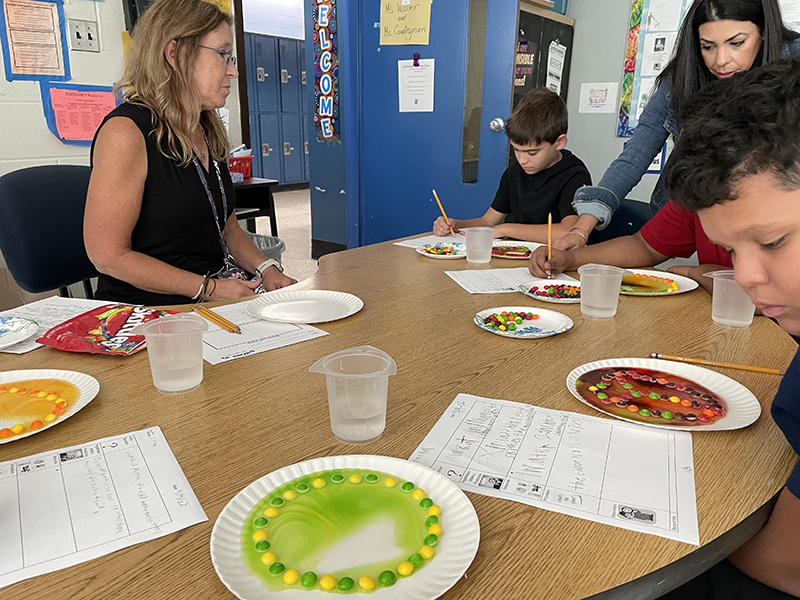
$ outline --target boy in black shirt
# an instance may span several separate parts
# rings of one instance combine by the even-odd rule
[[[567,234],[578,218],[572,206],[572,199],[576,190],[585,185],[591,185],[590,174],[582,161],[565,148],[567,141],[568,116],[566,107],[558,95],[546,88],[542,87],[528,91],[507,120],[505,130],[517,160],[504,171],[493,204],[481,218],[464,220],[438,218],[433,225],[433,234],[443,236],[466,227],[488,226],[495,228],[494,237],[507,237],[521,240],[545,243],[547,239],[547,226],[548,214],[553,214],[553,239]],[[510,213],[514,222],[503,223]]]

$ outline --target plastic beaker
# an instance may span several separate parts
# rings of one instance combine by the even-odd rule
[[[490,227],[468,227],[461,230],[466,232],[466,250],[467,262],[471,264],[485,264],[490,262],[491,258],[491,252],[493,243],[494,229]]]
[[[178,393],[190,391],[198,387],[203,378],[203,333],[208,330],[208,323],[203,319],[195,315],[183,313],[161,317],[138,326],[135,331],[145,336],[151,371],[155,388],[164,393]]]
[[[720,270],[706,273],[703,275],[713,279],[712,309],[712,318],[715,323],[722,326],[734,328],[746,328],[753,322],[755,307],[748,295],[735,280],[733,270]]]
[[[374,441],[380,437],[385,428],[388,387],[388,376],[396,374],[396,364],[388,354],[371,346],[361,346],[354,348],[343,350],[319,359],[310,367],[309,372],[325,374],[332,431],[338,440],[351,444],[360,444]]]
[[[616,314],[622,277],[628,271],[614,266],[589,263],[578,268],[581,284],[581,311],[584,316],[596,319],[610,319]]]

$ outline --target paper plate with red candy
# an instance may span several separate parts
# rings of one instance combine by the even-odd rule
[[[620,294],[625,295],[648,296],[655,296],[672,295],[686,292],[696,289],[699,284],[693,279],[675,274],[661,271],[653,270],[629,269],[632,273],[623,277]]]
[[[529,259],[532,252],[532,247],[528,243],[504,240],[494,240],[491,253],[492,257],[521,260],[525,260]],[[535,248],[540,244],[531,244]]]
[[[522,338],[539,338],[552,336],[569,330],[573,325],[573,321],[565,315],[554,311],[541,309],[532,311],[530,307],[518,307],[503,307],[488,309],[477,313],[474,317],[475,324],[484,329],[493,333],[507,337]]]
[[[565,303],[580,303],[580,282],[576,281],[574,283],[566,282],[555,282],[549,283],[544,280],[536,280],[538,281],[520,285],[517,290],[539,301],[567,304]]]
[[[761,412],[761,406],[756,397],[743,385],[724,375],[699,366],[665,360],[636,358],[619,358],[591,362],[578,367],[568,374],[566,384],[571,393],[582,402],[603,413],[624,420],[649,426],[692,431],[731,430],[745,427],[756,421]]]

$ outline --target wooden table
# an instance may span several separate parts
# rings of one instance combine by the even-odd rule
[[[252,233],[256,233],[256,225],[255,218],[260,217],[269,217],[272,236],[278,237],[277,222],[272,187],[277,184],[278,180],[249,177],[242,182],[234,184],[236,199],[236,209],[237,219],[246,219],[246,229]]]
[[[364,309],[350,318],[321,325],[329,336],[214,366],[205,365],[205,380],[197,391],[181,396],[160,395],[152,386],[145,353],[122,359],[64,353],[47,348],[20,356],[0,355],[2,370],[44,367],[79,370],[95,376],[102,384],[98,397],[73,418],[43,433],[0,446],[0,462],[157,425],[162,429],[210,521],[73,567],[4,588],[4,598],[94,599],[103,598],[230,598],[212,567],[208,546],[213,523],[226,503],[250,482],[282,466],[316,457],[360,452],[408,458],[459,391],[597,416],[596,412],[575,400],[564,386],[567,372],[591,360],[624,356],[645,357],[650,351],[785,368],[797,345],[771,321],[759,316],[749,329],[735,330],[715,326],[710,319],[710,297],[704,290],[663,298],[621,297],[617,317],[607,321],[584,320],[577,305],[543,305],[520,294],[468,295],[442,272],[468,267],[464,261],[433,260],[406,248],[385,243],[324,256],[317,274],[299,287],[348,291],[364,299]],[[769,405],[779,383],[779,376],[728,370],[721,371],[752,389],[765,409],[757,423],[741,431],[696,433],[693,438],[701,549],[682,543],[558,514],[513,502],[468,493],[479,515],[482,537],[476,560],[445,598],[583,598],[622,586],[604,595],[623,598],[653,597],[697,568],[704,552],[720,552],[718,538],[752,515],[780,489],[797,458],[769,416]],[[389,380],[388,428],[378,441],[362,446],[342,445],[330,433],[324,377],[306,372],[314,360],[333,352],[367,343],[390,353],[398,365],[398,374]],[[513,340],[479,330],[472,322],[472,315],[485,308],[516,304],[558,309],[576,321],[571,332],[541,340]],[[523,266],[523,262],[492,260],[492,268]]]

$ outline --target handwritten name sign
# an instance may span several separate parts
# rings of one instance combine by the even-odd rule
[[[382,0],[381,6],[380,39],[380,45],[429,45],[430,22],[431,0]]]

